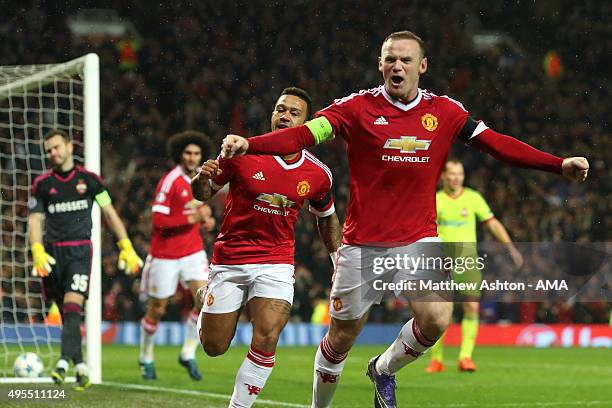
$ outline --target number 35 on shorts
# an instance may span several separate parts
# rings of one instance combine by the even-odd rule
[[[72,290],[82,292],[87,292],[88,286],[88,282],[89,276],[87,275],[76,274],[72,276],[73,280],[72,284],[70,286]]]

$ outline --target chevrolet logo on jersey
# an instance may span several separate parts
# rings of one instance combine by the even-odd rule
[[[402,136],[398,139],[387,139],[384,148],[391,149],[397,149],[401,151],[401,153],[416,153],[417,150],[427,150],[432,142],[428,140],[419,140],[413,136]]]
[[[287,198],[286,196],[276,193],[272,194],[262,193],[257,197],[257,200],[267,203],[271,207],[277,207],[275,208],[264,207],[257,204],[254,205],[253,208],[258,211],[270,214],[285,216],[285,217],[289,215],[289,211],[283,209],[288,207],[292,207],[295,203]]]
[[[292,207],[295,203],[292,201],[287,199],[287,197],[283,195],[275,193],[273,194],[261,193],[257,198],[257,200],[265,202],[269,204],[270,206],[279,208]]]
[[[413,136],[402,136],[398,139],[387,139],[387,140],[384,146],[385,149],[395,149],[400,150],[400,153],[415,153],[419,150],[428,150],[432,141],[428,140],[419,140]],[[430,156],[412,156],[400,155],[382,154],[381,160],[387,162],[429,163]]]

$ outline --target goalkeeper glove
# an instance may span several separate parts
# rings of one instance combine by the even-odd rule
[[[120,270],[124,270],[127,275],[133,274],[138,272],[139,268],[143,266],[143,262],[139,256],[137,255],[129,238],[125,238],[117,242],[117,245],[120,250],[118,261],[118,267]]]
[[[46,251],[44,247],[41,243],[37,242],[31,245],[31,249],[33,260],[32,276],[44,277],[48,276],[52,269],[52,265],[56,265],[56,260],[50,255]]]

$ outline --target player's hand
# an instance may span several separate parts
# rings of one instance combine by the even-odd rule
[[[196,176],[197,180],[202,181],[206,181],[215,177],[223,173],[221,169],[220,169],[218,160],[207,160],[202,166],[200,172]]]
[[[144,264],[141,258],[137,254],[129,238],[125,238],[117,242],[117,245],[120,250],[118,261],[118,268],[124,271],[128,275],[138,273],[139,268],[141,268]]]
[[[32,276],[43,277],[47,277],[52,270],[52,266],[56,264],[56,260],[50,255],[46,251],[44,247],[41,243],[37,242],[31,245],[31,249],[33,260],[33,267],[31,272]]]
[[[212,212],[211,208],[207,205],[203,205],[197,208],[197,212],[199,217],[201,221],[201,224],[208,232],[215,228],[216,222],[215,218],[212,216]]]
[[[195,199],[202,201],[206,201],[212,196],[211,188],[209,184],[209,180],[223,173],[221,169],[220,169],[218,160],[207,160],[202,166],[196,175],[191,181],[191,190]]]
[[[509,246],[509,253],[517,269],[519,269],[523,266],[524,262],[524,259],[522,255],[514,245]]]
[[[216,224],[216,220],[214,217],[210,216],[211,217],[206,217],[204,221],[202,222],[202,226],[209,232],[213,230]]]
[[[571,157],[563,160],[562,167],[562,174],[564,177],[573,181],[577,181],[581,182],[585,181],[588,175],[589,165],[588,160],[583,157]]]
[[[249,147],[249,143],[247,139],[243,137],[237,135],[229,134],[223,139],[221,155],[222,158],[228,158],[237,157],[243,155],[247,152]]]
[[[194,301],[196,309],[197,310],[201,310],[203,306],[204,302],[204,298],[206,294],[207,288],[207,284],[205,284],[205,285],[201,287],[196,291],[196,295]]]

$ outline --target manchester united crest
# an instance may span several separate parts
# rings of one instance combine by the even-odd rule
[[[341,310],[343,305],[342,302],[341,298],[335,297],[332,300],[332,304],[333,308],[335,311],[339,311]]]
[[[436,129],[438,125],[438,121],[437,117],[429,113],[427,113],[421,117],[421,122],[424,128],[429,131],[432,132]]]
[[[87,185],[84,179],[79,179],[76,185],[76,189],[78,193],[82,195],[86,193],[87,189]]]
[[[307,195],[310,191],[310,185],[308,181],[300,181],[297,185],[297,192],[300,197],[303,197]]]
[[[207,299],[206,303],[208,307],[212,306],[212,305],[214,302],[214,295],[213,297],[212,293],[209,293],[207,297]]]

